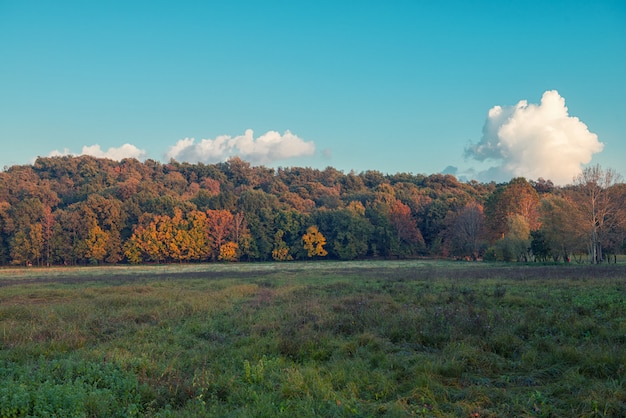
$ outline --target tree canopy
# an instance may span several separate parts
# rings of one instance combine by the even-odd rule
[[[263,166],[253,166],[238,158],[212,165],[125,159],[120,162],[86,156],[38,158],[32,165],[14,166],[0,172],[0,265],[76,265],[110,263],[160,263],[212,261],[284,261],[313,258],[351,259],[377,257],[395,258],[428,256],[479,259],[483,257],[507,260],[564,260],[575,259],[600,262],[625,249],[626,225],[626,187],[616,172],[595,166],[585,170],[572,186],[556,187],[549,180],[517,178],[503,184],[458,181],[453,175],[385,174],[373,170],[347,174],[330,167],[323,170],[301,167],[271,169]]]

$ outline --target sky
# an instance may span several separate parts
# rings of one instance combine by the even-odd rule
[[[238,156],[254,165],[273,167],[304,166],[323,169],[329,166],[342,171],[422,174],[451,173],[463,180],[506,181],[513,177],[542,178],[566,185],[587,165],[598,164],[626,175],[626,1],[505,1],[377,1],[357,0],[275,1],[42,1],[0,0],[0,168],[32,163],[37,157],[89,154],[105,158],[214,163]]]

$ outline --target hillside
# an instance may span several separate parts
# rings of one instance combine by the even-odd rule
[[[385,174],[375,171],[344,173],[328,166],[325,170],[300,167],[274,169],[251,165],[237,157],[217,164],[163,163],[126,159],[119,162],[87,156],[73,157],[38,158],[33,165],[13,166],[0,173],[0,265],[70,265],[156,262],[233,261],[282,261],[313,258],[346,259],[436,256],[476,259],[483,257],[504,260],[591,260],[598,263],[624,250],[626,187],[612,170],[588,169],[572,187],[556,187],[549,181],[518,178],[504,184],[461,182],[451,175]],[[597,210],[590,215],[591,204]]]

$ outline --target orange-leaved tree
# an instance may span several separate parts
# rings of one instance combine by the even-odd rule
[[[416,220],[412,216],[410,207],[399,200],[397,200],[390,205],[389,214],[389,220],[396,232],[401,248],[406,248],[408,252],[412,253],[426,246],[420,230],[418,229]]]
[[[233,230],[234,220],[232,213],[227,210],[207,210],[206,215],[208,245],[210,250],[209,254],[213,260],[219,259],[221,247],[229,241]]]

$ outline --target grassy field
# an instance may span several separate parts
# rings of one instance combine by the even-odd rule
[[[430,261],[346,262],[227,264],[57,269],[0,269],[0,416],[100,416],[367,417],[371,416],[530,417],[626,417],[626,266],[622,265],[515,265]]]

